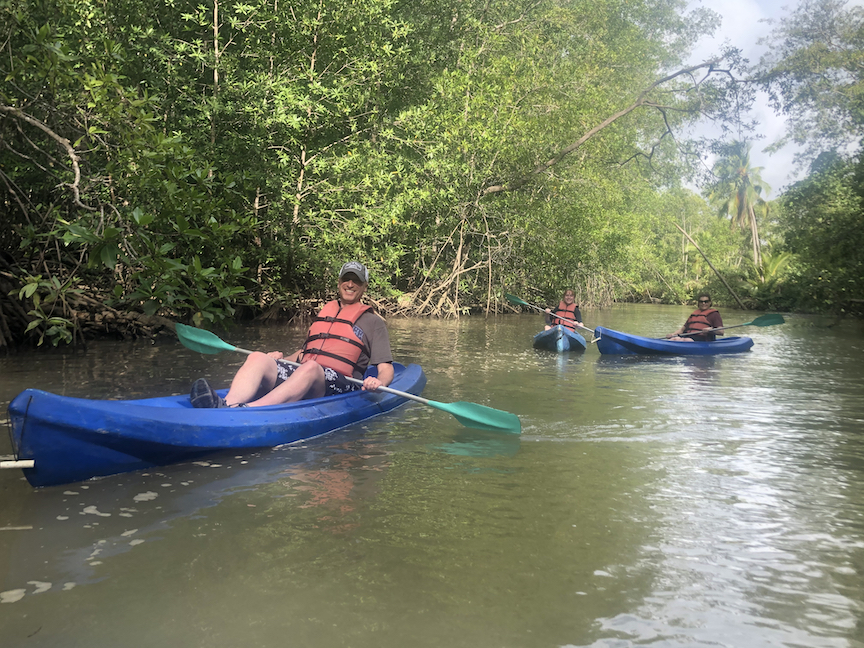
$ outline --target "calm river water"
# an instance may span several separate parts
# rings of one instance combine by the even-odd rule
[[[781,326],[738,329],[756,340],[751,353],[703,358],[600,357],[596,348],[564,357],[531,349],[531,337],[541,326],[541,317],[529,314],[457,321],[393,320],[389,327],[397,359],[422,364],[429,380],[424,396],[442,402],[469,401],[515,412],[524,423],[521,438],[463,428],[451,415],[416,404],[306,443],[50,488],[32,489],[17,471],[0,471],[0,643],[6,648],[224,647],[373,648],[717,647],[863,647],[864,633],[864,333],[859,322],[831,328],[820,318],[791,317]],[[243,359],[241,355],[199,356],[167,338],[152,342],[94,342],[87,351],[28,352],[0,358],[0,409],[27,386],[94,398],[126,398],[182,392],[201,374],[226,383]],[[663,335],[681,325],[689,309],[657,306],[625,306],[584,314],[586,324],[648,335]],[[293,350],[302,336],[300,330],[241,328],[223,337],[244,348]],[[758,314],[723,310],[726,324],[750,321]],[[8,440],[1,439],[0,454],[10,454]]]

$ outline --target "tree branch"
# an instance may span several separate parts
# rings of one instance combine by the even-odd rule
[[[715,274],[727,289],[742,310],[746,310],[746,307],[725,279],[714,266],[703,251],[687,232],[680,226],[676,222],[671,223],[680,231],[697,250]]]
[[[97,211],[97,209],[84,204],[81,200],[80,191],[80,182],[81,178],[80,163],[80,159],[68,139],[65,138],[56,133],[46,125],[37,119],[12,106],[0,105],[0,111],[12,115],[25,122],[41,130],[64,148],[72,164],[74,179],[73,183],[61,183],[72,190],[75,205],[88,211]]]
[[[681,69],[655,81],[642,91],[634,102],[610,116],[588,131],[577,140],[564,148],[545,162],[538,165],[529,173],[511,182],[488,186],[480,192],[480,197],[488,195],[516,190],[527,184],[535,177],[547,171],[558,164],[566,157],[578,149],[595,135],[615,122],[638,108],[646,106],[660,109],[661,106],[649,102],[649,96],[651,92],[663,84],[682,76],[691,76],[700,69],[706,69],[705,75],[701,80],[693,79],[692,84],[696,89],[713,73],[726,70],[720,70],[715,67],[718,61],[712,60]],[[671,109],[669,106],[663,109]]]

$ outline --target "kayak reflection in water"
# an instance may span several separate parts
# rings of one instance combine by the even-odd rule
[[[666,338],[673,341],[695,341],[710,342],[715,341],[717,335],[724,335],[714,330],[723,327],[722,318],[718,310],[711,307],[712,301],[710,295],[703,293],[697,297],[698,309],[690,315],[684,325]]]

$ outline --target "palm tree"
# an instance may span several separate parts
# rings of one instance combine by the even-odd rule
[[[720,217],[730,217],[732,226],[748,230],[751,242],[754,264],[762,277],[763,272],[761,258],[761,248],[757,220],[757,212],[767,215],[768,204],[762,199],[762,194],[770,192],[770,188],[761,178],[762,167],[751,167],[749,155],[752,145],[742,141],[734,141],[727,148],[725,153],[714,166],[713,172],[718,181],[709,189],[708,198],[711,203],[717,206]]]

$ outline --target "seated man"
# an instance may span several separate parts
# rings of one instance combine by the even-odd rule
[[[368,271],[363,264],[352,260],[341,267],[337,286],[339,298],[325,305],[311,325],[303,347],[286,358],[279,351],[251,353],[237,373],[224,400],[219,397],[204,378],[194,382],[190,395],[193,407],[253,407],[277,404],[355,391],[361,387],[345,378],[363,379],[362,389],[371,391],[390,384],[394,376],[393,361],[386,324],[369,306],[361,304],[360,300],[368,286]],[[378,376],[362,378],[368,365],[377,366]]]
[[[717,335],[723,336],[723,332],[715,333],[715,329],[723,327],[722,317],[716,309],[711,308],[711,299],[709,295],[703,293],[697,297],[698,309],[690,315],[684,325],[673,333],[666,336],[669,340],[678,341],[715,341]]]

